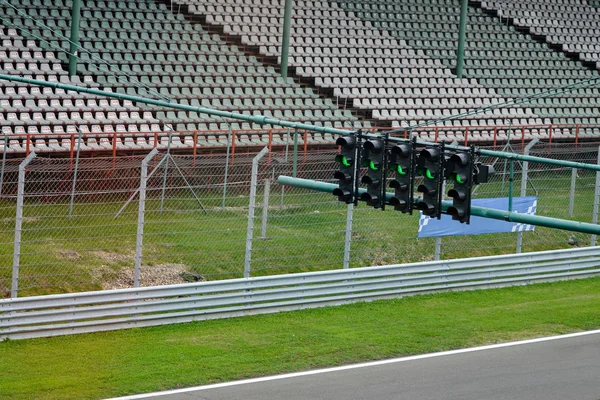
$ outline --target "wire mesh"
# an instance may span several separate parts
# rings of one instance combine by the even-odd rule
[[[76,180],[74,160],[36,157],[26,169],[19,275],[19,296],[130,287],[134,285],[137,233],[144,243],[137,248],[141,256],[140,285],[147,286],[243,277],[249,255],[251,276],[343,268],[345,251],[349,245],[349,267],[356,267],[434,260],[436,238],[417,239],[419,219],[417,210],[412,216],[395,211],[389,205],[384,212],[360,204],[353,209],[350,242],[346,241],[348,207],[331,194],[278,185],[277,176],[286,175],[335,183],[333,172],[337,167],[333,150],[300,153],[295,169],[292,150],[268,153],[258,163],[252,235],[248,241],[248,219],[254,154],[169,155],[164,151],[151,158],[147,170],[145,212],[139,213],[141,167],[144,156],[80,159]],[[596,173],[580,170],[573,174],[571,169],[529,162],[525,195],[538,196],[537,215],[592,222]],[[0,291],[3,297],[10,297],[14,245],[18,168],[23,159],[7,159],[5,167],[0,204],[1,225],[0,230]],[[442,237],[440,255],[442,259],[512,253],[516,251],[516,232],[486,235]],[[589,245],[590,235],[537,227],[522,233],[524,252]],[[530,155],[596,164],[599,146],[593,143],[584,145],[539,143],[531,149]],[[508,197],[510,165],[503,159],[480,159],[494,164],[496,172],[487,184],[480,185],[473,190],[474,199]],[[514,162],[513,196],[521,193],[523,164]]]

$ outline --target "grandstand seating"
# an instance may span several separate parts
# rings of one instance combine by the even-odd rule
[[[369,21],[362,20],[336,3],[320,1],[295,2],[292,15],[290,65],[295,67],[297,76],[314,79],[315,86],[332,89],[334,95],[352,103],[357,108],[369,111],[375,119],[392,121],[394,126],[414,124],[443,117],[507,100],[496,92],[478,84],[475,80],[457,79],[446,65],[409,45],[403,40],[395,38]],[[189,5],[189,12],[205,16],[208,24],[222,25],[226,33],[240,36],[243,43],[258,46],[262,55],[277,56],[281,52],[282,12],[281,2],[247,1],[242,4],[235,0],[224,0],[217,6],[209,0],[177,0]],[[528,109],[516,107],[503,111],[495,111],[446,123],[446,125],[489,125],[510,123],[521,124],[540,124],[544,122]]]
[[[574,52],[587,62],[600,62],[599,30],[589,25],[599,19],[600,11],[583,0],[563,2],[500,0],[475,0],[470,3],[468,23],[464,79],[454,75],[460,6],[455,0],[356,0],[333,2],[314,0],[294,3],[289,64],[296,79],[282,79],[270,62],[280,55],[283,18],[283,0],[174,0],[169,6],[157,0],[124,1],[86,0],[82,15],[78,75],[70,78],[65,70],[67,55],[56,48],[68,49],[71,3],[67,0],[22,0],[0,3],[0,72],[103,89],[133,95],[171,100],[184,104],[303,122],[321,126],[370,127],[369,118],[381,126],[409,126],[443,118],[599,76],[594,69],[571,58]],[[36,136],[31,145],[46,152],[72,150],[75,140],[55,137],[63,133],[90,132],[90,138],[78,144],[88,150],[142,149],[166,145],[167,135],[174,132],[172,148],[223,146],[226,140],[214,132],[231,129],[246,131],[260,126],[239,122],[227,122],[215,117],[52,89],[0,81],[0,121],[5,132]],[[476,115],[464,115],[458,120],[438,122],[436,126],[448,133],[446,139],[461,139],[458,127],[493,127],[501,125],[599,124],[600,90],[594,86]],[[240,134],[239,144],[265,145],[265,136],[255,132]],[[310,144],[331,143],[331,137],[307,135]],[[11,139],[12,151],[25,150],[24,143]],[[211,131],[211,136],[180,134],[176,132]],[[571,130],[559,128],[554,137],[569,137]],[[284,144],[284,138],[274,134],[271,143]],[[526,135],[538,135],[533,128]],[[349,110],[357,110],[360,120]]]
[[[475,7],[470,7],[468,11],[466,52],[465,57],[465,76],[476,79],[481,84],[507,97],[518,97],[531,95],[578,81],[598,77],[597,71],[593,71],[570,59],[563,53],[549,48],[547,44],[538,42],[528,34],[520,33],[511,26]],[[439,60],[448,67],[454,66],[460,3],[443,0],[429,0],[425,6],[422,2],[412,1],[395,2],[387,0],[343,2],[345,8],[354,12],[363,19],[370,21],[380,28],[388,30],[396,37],[406,40],[408,44]],[[528,105],[535,114],[556,124],[599,123],[597,100],[600,92],[597,86],[537,100]]]
[[[164,4],[151,1],[122,2],[106,1],[86,1],[82,15],[80,41],[85,50],[79,53],[78,75],[71,80],[60,64],[67,62],[67,54],[50,51],[69,47],[66,39],[57,38],[57,33],[69,37],[70,6],[63,1],[36,0],[12,2],[16,7],[26,10],[28,16],[43,22],[46,26],[38,26],[7,4],[0,4],[0,16],[42,40],[26,40],[13,29],[3,39],[0,52],[4,50],[3,73],[22,75],[100,88],[106,90],[148,97],[167,99],[180,103],[254,115],[261,115],[324,126],[364,126],[347,110],[340,110],[331,100],[295,83],[292,79],[283,80],[273,67],[266,67],[251,55],[247,55],[235,46],[224,42],[218,35],[205,32],[200,25],[187,22],[182,14],[172,13]],[[238,129],[258,128],[259,126],[236,122],[229,124],[223,120],[204,115],[123,102],[98,99],[93,96],[65,93],[59,90],[30,88],[43,93],[30,96],[17,93],[17,88],[27,89],[25,85],[7,84],[0,97],[6,101],[0,105],[10,126],[34,127],[44,126],[45,133],[77,126],[96,133],[155,131],[196,131]],[[256,143],[251,140],[247,144],[264,144],[264,138],[252,136]],[[26,101],[28,107],[22,107],[13,101]]]
[[[583,61],[591,61],[600,69],[600,30],[598,26],[600,22],[600,9],[584,0],[551,1],[545,0],[536,0],[524,2],[513,0],[478,0],[484,9],[496,12],[502,18],[508,18],[518,27],[527,28],[532,35],[540,35],[550,44],[559,45],[565,53],[575,53]]]

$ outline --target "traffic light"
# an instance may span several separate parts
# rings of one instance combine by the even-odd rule
[[[448,181],[453,182],[454,187],[448,191],[448,196],[453,199],[453,205],[447,208],[447,213],[452,216],[452,220],[457,220],[462,223],[466,222],[467,224],[470,222],[471,192],[473,184],[474,174],[474,149],[468,150],[460,150],[450,156],[447,165],[447,171]]]
[[[356,135],[340,136],[336,141],[336,144],[341,147],[341,152],[335,157],[335,161],[339,163],[339,168],[334,174],[334,178],[339,179],[339,187],[333,190],[333,194],[338,197],[338,200],[349,204],[354,201],[355,189],[356,160],[357,152],[357,140]]]
[[[413,145],[408,143],[393,146],[390,150],[389,157],[389,170],[395,174],[394,178],[391,181],[389,186],[395,190],[395,195],[390,200],[390,205],[393,205],[395,210],[399,211],[412,213],[414,172],[413,169]]]
[[[423,176],[423,183],[416,189],[423,194],[423,198],[417,203],[417,208],[422,211],[424,215],[440,218],[441,214],[441,201],[442,197],[441,189],[443,174],[444,149],[443,144],[439,146],[429,146],[419,152],[418,165],[418,174]]]
[[[367,167],[367,171],[360,182],[367,185],[367,191],[361,195],[361,199],[366,201],[368,205],[377,208],[381,208],[384,202],[385,198],[383,191],[385,184],[384,172],[385,168],[384,157],[385,139],[381,138],[373,138],[365,141],[363,145],[362,165]]]

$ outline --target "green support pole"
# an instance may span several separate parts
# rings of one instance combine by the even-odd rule
[[[71,30],[69,56],[69,64],[68,68],[70,77],[76,75],[77,69],[77,62],[79,50],[79,38],[80,20],[80,16],[81,4],[83,0],[73,0],[72,13],[71,26]]]
[[[464,63],[464,54],[466,35],[467,12],[468,8],[468,0],[461,0],[461,13],[460,17],[459,38],[457,54],[456,74],[459,79],[462,79],[463,75]]]
[[[292,8],[292,0],[285,0],[284,18],[283,25],[282,47],[281,54],[281,75],[285,80],[288,75],[288,60],[290,41],[290,31]]]
[[[487,208],[471,205],[471,215],[486,218],[546,227],[570,231],[592,234],[600,234],[600,225],[540,216]],[[334,189],[338,188],[337,184],[323,182],[286,176],[279,176],[278,181],[279,184],[324,192],[332,193]],[[442,210],[445,211],[452,205],[452,201],[442,201]],[[395,193],[386,193],[386,200],[391,199]],[[367,191],[363,188],[359,188],[359,195]]]

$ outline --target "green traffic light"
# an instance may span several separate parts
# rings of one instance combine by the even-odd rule
[[[432,174],[431,170],[427,169],[426,168],[425,174],[427,178],[432,180],[435,179],[435,175],[433,174]]]
[[[401,175],[405,175],[408,173],[404,171],[401,165],[397,165],[397,172]]]
[[[345,167],[349,167],[352,166],[352,163],[348,161],[347,157],[346,156],[342,156],[341,161],[341,162]]]
[[[458,174],[455,174],[455,181],[459,184],[463,184],[465,183],[460,174],[456,173]]]
[[[369,168],[374,171],[378,171],[379,169],[379,168],[375,163],[373,160],[369,160]]]

